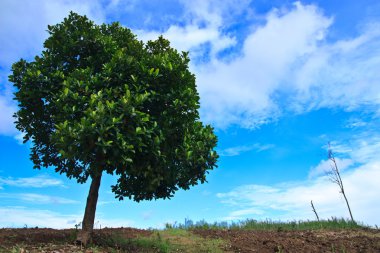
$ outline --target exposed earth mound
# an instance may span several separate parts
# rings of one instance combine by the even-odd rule
[[[160,231],[142,230],[130,228],[106,228],[94,231],[94,237],[92,246],[86,249],[74,243],[76,237],[77,229],[67,229],[63,230],[32,228],[14,229],[0,229],[0,252],[18,252],[22,253],[45,252],[61,253],[66,252],[154,252],[248,252],[272,253],[276,252],[280,253],[291,252],[371,252],[380,252],[380,231],[373,229],[318,230],[284,231],[264,231],[237,229],[195,229],[187,231],[178,230],[168,231]],[[159,244],[168,246],[159,248],[157,243],[143,244],[146,237],[163,243]],[[204,247],[208,242],[213,242],[212,246]],[[136,243],[138,237],[141,243]]]

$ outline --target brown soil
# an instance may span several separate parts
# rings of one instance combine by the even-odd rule
[[[290,252],[332,252],[336,253],[363,252],[380,252],[380,231],[368,229],[356,230],[345,230],[333,231],[329,230],[303,231],[264,231],[242,230],[199,230],[191,230],[194,234],[207,239],[221,239],[225,242],[221,244],[224,252],[258,252],[262,253],[271,252],[285,253]],[[152,231],[127,228],[105,228],[101,230],[95,230],[93,243],[97,246],[86,249],[74,244],[77,230],[73,229],[60,230],[35,228],[13,229],[5,229],[0,229],[0,252],[18,252],[22,253],[47,252],[53,253],[76,252],[96,252],[100,253],[105,252],[159,252],[156,250],[139,249],[136,245],[128,247],[118,248],[118,242],[117,238],[128,239],[151,236],[153,232]],[[179,244],[182,240],[176,240]]]
[[[60,230],[44,228],[24,228],[16,229],[4,228],[0,230],[0,252],[18,252],[22,253],[47,252],[55,253],[78,252],[84,252],[88,253],[96,251],[89,249],[85,250],[81,245],[75,245],[77,230],[73,229],[68,229]],[[110,252],[113,250],[108,246],[112,245],[114,249],[118,250],[118,238],[122,238],[126,240],[141,237],[149,236],[153,233],[151,231],[129,228],[104,228],[100,230],[94,230],[93,242],[91,243],[97,248],[96,252]],[[130,252],[141,252],[132,246],[129,248],[124,248],[123,251]]]
[[[264,231],[242,230],[195,230],[192,232],[205,238],[219,238],[229,242],[229,244],[225,246],[225,250],[244,253],[253,252],[268,253],[279,252],[283,253],[292,252],[333,252],[340,253],[357,252],[380,253],[380,230],[374,230],[366,229],[364,230],[354,230],[326,231],[322,230],[308,231]]]

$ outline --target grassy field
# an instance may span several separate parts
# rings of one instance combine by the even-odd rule
[[[113,248],[116,244],[120,250],[137,249],[142,252],[187,252],[191,253],[204,252],[223,252],[221,249],[223,246],[224,241],[220,239],[206,239],[192,233],[186,229],[175,228],[171,229],[159,230],[152,231],[152,235],[146,237],[142,237],[126,240],[119,236],[115,236],[108,242],[102,245],[104,247]]]
[[[0,252],[30,253],[39,252],[84,252],[88,253],[117,252],[185,252],[189,253],[204,252],[255,252],[290,252],[380,252],[380,231],[348,220],[332,218],[332,219],[320,221],[294,221],[284,222],[268,220],[262,221],[248,220],[232,223],[208,223],[204,221],[195,222],[186,219],[184,223],[167,224],[165,229],[159,230],[141,230],[129,228],[106,228],[94,231],[94,240],[92,245],[85,249],[73,243],[78,230],[74,229],[58,230],[34,228],[12,229],[0,229]]]
[[[183,223],[166,224],[166,228],[193,229],[241,229],[264,230],[305,230],[328,229],[352,229],[369,228],[366,225],[349,220],[336,218],[332,218],[327,220],[315,221],[274,221],[269,219],[262,221],[255,220],[251,219],[235,222],[227,223],[229,222],[222,222],[208,223],[204,220],[196,222],[195,223],[191,220],[185,219],[185,222]]]

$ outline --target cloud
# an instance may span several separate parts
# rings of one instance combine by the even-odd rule
[[[191,69],[196,73],[198,90],[201,98],[201,118],[219,128],[226,128],[232,125],[236,125],[246,128],[255,128],[278,119],[284,114],[304,113],[322,108],[339,108],[347,110],[367,109],[371,107],[374,114],[380,112],[380,75],[378,69],[380,65],[380,24],[372,22],[360,26],[356,36],[332,41],[329,35],[334,26],[334,18],[324,15],[323,10],[314,5],[306,5],[296,1],[290,8],[271,9],[266,15],[249,19],[254,11],[249,0],[242,1],[232,0],[220,1],[212,0],[182,1],[171,1],[178,11],[158,12],[160,17],[153,20],[162,20],[164,24],[150,28],[142,22],[134,31],[142,40],[155,39],[161,34],[170,40],[173,46],[180,50],[190,50],[192,61]],[[113,1],[106,3],[99,1],[53,1],[41,0],[20,4],[20,1],[2,1],[0,8],[0,44],[4,45],[0,50],[2,68],[9,69],[11,63],[22,57],[29,58],[41,52],[43,40],[47,37],[46,25],[60,22],[70,9],[87,15],[98,23],[104,22],[106,18],[121,17],[126,13],[139,12],[143,5],[148,3]],[[16,110],[8,96],[0,97],[0,108],[6,113],[1,116],[0,134],[16,135],[12,126],[11,114]],[[174,14],[178,15],[174,19],[167,17]],[[245,25],[237,30],[236,24]],[[154,15],[154,9],[148,11]]]
[[[216,194],[224,204],[231,206],[235,209],[224,219],[241,219],[248,218],[263,219],[268,218],[285,220],[314,219],[310,204],[312,199],[320,218],[327,219],[331,217],[348,217],[347,208],[337,186],[329,181],[327,177],[321,177],[314,180],[300,183],[274,186],[250,185],[241,186],[229,192]],[[378,216],[380,209],[372,204],[378,200],[377,192],[380,190],[377,180],[380,176],[380,163],[372,163],[360,167],[350,173],[344,173],[342,176],[345,189],[355,219],[370,225],[380,224],[380,220]],[[260,188],[265,188],[265,191],[261,191]]]
[[[199,91],[201,96],[202,114],[203,118],[221,128],[234,124],[249,128],[253,128],[279,117],[282,111],[275,96],[276,92],[285,88],[286,82],[292,70],[292,66],[300,59],[317,50],[319,45],[324,38],[328,28],[332,24],[332,19],[324,16],[315,6],[296,3],[293,8],[284,13],[274,9],[267,15],[265,24],[254,29],[244,40],[241,55],[233,60],[226,62],[214,59],[207,65],[201,65],[196,68]]]
[[[367,163],[379,161],[378,151],[380,150],[380,137],[378,133],[371,131],[364,131],[360,133],[360,134],[346,142],[339,142],[335,141],[331,142],[331,148],[333,152],[334,152],[336,156],[348,156],[353,162],[358,163],[365,164]]]
[[[73,228],[69,221],[77,220],[77,221],[81,220],[80,215],[65,215],[47,210],[32,209],[21,207],[17,207],[11,206],[9,207],[0,207],[0,226],[5,227],[22,227],[25,225],[32,227],[38,226],[38,227],[61,228]]]
[[[14,120],[13,115],[17,110],[17,108],[14,103],[10,101],[9,97],[4,96],[0,94],[0,112],[1,110],[0,119],[0,133],[1,135],[12,136],[18,134],[18,132],[15,127],[14,123],[15,119]]]
[[[357,118],[352,118],[348,120],[345,126],[346,128],[350,128],[353,129],[363,127],[368,125],[368,123],[367,122]]]
[[[345,110],[362,110],[371,111],[376,114],[380,111],[380,75],[378,70],[380,66],[380,24],[373,22],[360,26],[357,36],[339,40],[329,40],[330,29],[335,26],[333,18],[326,16],[321,9],[314,5],[305,5],[297,1],[291,9],[274,9],[267,14],[262,25],[253,24],[247,37],[243,38],[241,52],[233,58],[228,54],[225,59],[213,58],[205,64],[199,64],[194,67],[201,99],[201,114],[203,119],[219,128],[226,128],[232,125],[236,125],[247,128],[255,128],[278,119],[284,114],[299,114],[322,108],[339,108]],[[352,122],[351,127],[363,126],[363,122]]]
[[[311,169],[309,179],[304,181],[285,183],[274,185],[243,185],[235,188],[228,192],[218,193],[216,197],[220,198],[221,202],[233,208],[233,209],[223,220],[235,220],[248,218],[263,219],[269,218],[284,220],[315,219],[310,204],[312,199],[320,218],[327,219],[331,217],[349,217],[345,202],[338,186],[330,181],[323,173],[330,165],[328,161],[323,160],[318,165]],[[378,215],[380,211],[380,207],[374,205],[378,200],[378,193],[380,189],[378,182],[378,178],[380,178],[380,160],[378,157],[378,152],[380,145],[380,139],[378,135],[368,133],[351,140],[350,143],[333,143],[332,148],[334,152],[336,147],[339,152],[335,152],[345,190],[355,219],[366,224],[373,225],[380,225],[380,219]],[[338,156],[343,156],[348,158],[341,158]]]
[[[56,196],[45,195],[41,194],[25,193],[16,194],[12,193],[0,193],[0,198],[13,199],[14,199],[25,202],[31,202],[34,204],[77,204],[81,202],[77,201],[69,199]]]
[[[148,31],[144,29],[136,30],[135,31],[140,39],[144,41],[156,39],[159,35],[162,35],[171,42],[171,45],[179,51],[190,51],[192,58],[196,60],[199,58],[215,58],[219,52],[232,47],[237,44],[236,37],[224,32],[224,19],[228,11],[228,7],[230,12],[238,12],[239,9],[247,5],[249,1],[245,1],[241,2],[237,5],[234,4],[235,0],[230,0],[221,2],[209,1],[202,1],[198,0],[193,2],[183,1],[179,1],[184,5],[185,12],[182,16],[183,24],[172,24],[164,31],[158,31],[154,30]]]
[[[307,111],[313,109],[339,107],[348,110],[353,110],[367,106],[369,110],[370,106],[378,107],[380,103],[380,89],[379,81],[380,75],[377,70],[380,65],[380,57],[379,42],[380,34],[379,30],[380,24],[374,23],[370,23],[365,25],[361,31],[359,36],[322,45],[303,59],[300,59],[295,66],[295,70],[293,82],[295,85],[293,88],[296,95],[293,99],[292,106],[302,111]]]
[[[2,70],[0,64],[0,113],[1,111],[0,118],[0,135],[11,136],[15,136],[21,134],[15,127],[14,123],[15,119],[13,116],[17,109],[17,103],[13,99],[13,87],[7,82],[7,78],[10,73],[9,71]]]
[[[232,147],[221,150],[218,152],[220,156],[237,156],[241,154],[242,153],[252,151],[261,152],[269,149],[274,147],[274,145],[270,144],[263,145],[258,143],[251,145],[245,145]]]
[[[222,50],[232,46],[236,43],[235,39],[227,36],[222,36],[218,30],[214,27],[210,26],[206,26],[205,28],[201,28],[197,25],[190,24],[184,27],[174,25],[169,28],[166,32],[162,33],[153,31],[151,32],[146,32],[141,30],[137,32],[139,38],[145,41],[150,40],[154,40],[158,38],[161,34],[170,41],[172,46],[177,49],[181,51],[192,51],[196,53],[193,57],[201,57],[205,53],[200,47],[210,42],[212,50],[211,55],[213,56]]]
[[[154,215],[154,212],[152,210],[148,210],[148,211],[143,212],[141,215],[143,219],[143,220],[147,220],[151,219]]]
[[[12,0],[6,0],[0,2],[0,44],[2,45],[0,48],[0,66],[4,68],[9,68],[12,63],[22,58],[27,59],[41,52],[43,43],[48,35],[46,31],[48,24],[55,24],[62,21],[64,17],[68,15],[71,10],[88,16],[93,20],[101,23],[104,19],[104,15],[100,3],[97,1],[84,0],[86,1],[64,0],[53,1],[45,0],[28,1]]]
[[[331,171],[332,161],[328,160],[322,160],[318,165],[312,168],[309,172],[309,178],[312,178],[317,176],[326,175],[326,173],[330,172]],[[349,159],[345,159],[335,158],[339,171],[343,171],[345,170],[354,164],[353,160]]]
[[[0,186],[4,186],[4,185],[16,187],[21,187],[26,188],[28,187],[33,188],[37,188],[50,187],[59,186],[64,187],[64,185],[62,181],[61,180],[42,175],[39,175],[34,177],[20,178],[4,178],[0,177]]]
[[[45,227],[58,229],[69,228],[74,228],[74,225],[82,221],[82,214],[64,214],[43,209],[32,209],[21,207],[9,206],[11,207],[0,207],[0,227],[24,227],[25,224],[29,227]],[[122,226],[126,227],[135,225],[133,221],[122,219],[104,219],[101,217],[95,219],[95,228],[114,227],[118,227]]]

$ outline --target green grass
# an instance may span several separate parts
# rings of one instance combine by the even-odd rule
[[[190,231],[186,229],[176,228],[170,228],[160,231],[156,231],[166,240],[167,240],[170,245],[170,252],[186,252],[190,253],[205,252],[213,252],[217,253],[219,252],[223,252],[221,249],[223,244],[226,243],[221,239],[210,239],[212,238],[205,239],[198,236],[194,234]]]
[[[330,218],[332,219],[317,221],[288,221],[286,222],[282,221],[278,221],[268,220],[260,221],[252,219],[247,219],[247,220],[229,223],[225,222],[219,222],[209,223],[203,220],[194,223],[193,221],[186,219],[184,224],[167,224],[166,227],[168,229],[176,228],[185,229],[240,229],[263,230],[275,230],[279,231],[300,230],[310,230],[329,229],[333,230],[346,229],[359,229],[368,228],[368,227],[356,222],[352,222],[351,220],[334,218]]]
[[[150,236],[139,237],[131,239],[127,239],[116,233],[100,239],[98,239],[97,244],[103,248],[109,248],[109,250],[119,250],[122,252],[132,252],[137,249],[141,252],[162,252],[160,253],[179,252],[195,253],[202,252],[216,252],[214,253],[223,252],[220,247],[224,242],[220,239],[205,239],[193,234],[188,230],[177,228],[171,228],[173,229],[158,230],[154,230]]]
[[[89,245],[92,252],[121,252],[160,252],[164,253],[177,252],[191,253],[214,252],[223,252],[222,248],[230,243],[221,239],[203,238],[193,233],[193,229],[221,229],[244,230],[269,231],[288,231],[311,230],[347,230],[369,228],[361,224],[344,219],[333,218],[319,221],[287,221],[287,222],[267,220],[259,221],[253,219],[249,219],[242,221],[229,223],[225,222],[219,222],[209,223],[203,220],[198,222],[194,222],[186,218],[184,224],[177,223],[171,224],[167,224],[165,229],[161,230],[151,230],[151,234],[147,236],[143,236],[131,239],[126,238],[117,232],[101,234],[97,235],[94,239],[94,245]],[[0,244],[0,252],[21,252],[25,245],[20,244],[9,248],[3,248]],[[331,252],[344,253],[346,252],[345,248],[335,245],[331,245]],[[274,251],[280,253],[285,252],[280,244]],[[69,236],[70,240],[76,237],[76,230]]]
[[[267,220],[265,221],[247,220],[238,225],[236,228],[248,229],[259,230],[287,230],[285,231],[294,230],[307,230],[330,229],[355,229],[362,228],[365,227],[355,222],[349,220],[332,218],[328,220],[314,221],[294,221],[284,222]]]

